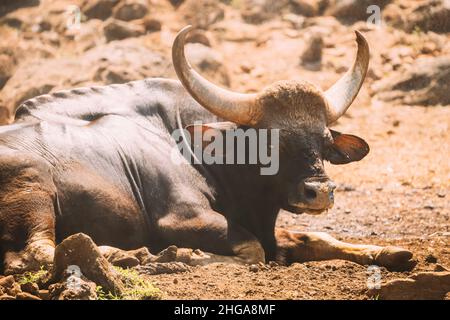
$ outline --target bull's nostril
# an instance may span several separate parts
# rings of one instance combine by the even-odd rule
[[[305,195],[306,199],[311,200],[315,199],[317,196],[317,192],[312,189],[305,189]]]

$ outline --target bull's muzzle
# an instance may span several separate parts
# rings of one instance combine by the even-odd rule
[[[336,187],[335,183],[327,178],[310,178],[304,180],[298,184],[296,199],[290,199],[289,203],[292,207],[296,208],[298,212],[304,212],[310,214],[319,214],[333,207],[334,201],[334,190]]]

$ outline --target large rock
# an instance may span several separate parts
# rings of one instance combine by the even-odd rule
[[[8,117],[8,113],[13,115],[15,109],[24,101],[35,96],[58,90],[95,84],[103,84],[120,83],[152,77],[170,77],[175,75],[169,60],[164,56],[146,48],[133,39],[121,41],[99,46],[85,52],[78,57],[74,57],[40,60],[32,60],[21,65],[7,83],[1,92],[3,100],[0,104],[0,119]],[[2,112],[2,108],[7,110]]]
[[[424,58],[417,60],[414,64],[404,68],[401,68],[390,76],[379,81],[374,84],[371,89],[373,94],[381,100],[403,104],[412,105],[450,105],[450,56],[443,56],[434,58]]]
[[[220,1],[216,0],[186,0],[178,9],[178,10],[186,22],[192,25],[197,28],[206,29],[212,24],[224,19],[224,10]]]
[[[450,32],[450,2],[447,0],[437,0],[427,1],[423,3],[419,3],[414,6],[409,5],[409,0],[406,3],[396,2],[386,7],[385,18],[387,22],[395,27],[401,28],[408,32],[419,31],[432,31],[440,33],[446,33]]]
[[[325,12],[326,15],[331,15],[343,20],[350,21],[365,20],[369,18],[372,13],[367,13],[367,8],[372,5],[376,5],[381,8],[383,8],[393,0],[331,0]]]
[[[313,34],[307,42],[306,47],[301,56],[301,64],[305,66],[317,65],[319,68],[322,60],[322,54],[323,46],[324,42],[322,36],[319,34]]]
[[[104,34],[107,41],[120,40],[128,38],[140,36],[145,34],[146,32],[145,28],[141,25],[136,25],[113,19],[107,21],[104,27]]]
[[[80,271],[76,269],[70,269],[65,271],[62,279],[59,283],[53,284],[49,286],[49,299],[54,300],[97,300],[97,295],[96,291],[97,285],[82,275]]]
[[[280,0],[276,1],[270,0],[245,0],[240,3],[240,9],[242,18],[245,22],[255,24],[259,24],[267,20],[271,19],[280,14],[282,9],[288,6],[290,0]]]
[[[309,0],[290,0],[292,11],[297,14],[307,17],[312,17],[318,15],[324,4],[322,3],[325,1]]]
[[[67,284],[67,272],[69,276],[74,278],[70,281],[78,282],[83,276],[99,285],[105,290],[117,294],[121,294],[125,289],[124,285],[121,280],[120,276],[102,255],[95,244],[89,236],[80,233],[71,236],[62,241],[55,249],[54,265],[52,272],[52,281],[60,281],[62,278]],[[82,290],[88,292],[91,285],[87,282],[87,287]],[[70,287],[78,288],[76,285]]]
[[[8,54],[4,53],[0,53],[0,89],[2,88],[13,74],[13,73],[15,66],[15,62],[14,57]]]
[[[125,21],[129,21],[142,18],[148,13],[148,9],[144,1],[135,1],[137,0],[132,1],[128,0],[119,4],[114,10],[113,16],[117,19]]]
[[[89,0],[85,1],[81,9],[84,15],[91,19],[96,19],[105,20],[111,16],[113,11],[114,6],[118,4],[120,0]]]
[[[6,295],[12,297],[14,297],[21,292],[21,288],[19,284],[17,283],[12,275],[8,276],[7,276],[0,279],[0,294]]]

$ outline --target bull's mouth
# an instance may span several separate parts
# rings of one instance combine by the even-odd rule
[[[319,215],[329,210],[327,209],[329,208],[315,209],[308,208],[301,204],[290,204],[284,209],[292,213],[297,214],[301,214],[305,213],[311,215]]]

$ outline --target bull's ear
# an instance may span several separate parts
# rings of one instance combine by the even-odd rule
[[[370,149],[368,144],[363,139],[353,135],[343,134],[334,130],[330,130],[334,140],[334,142],[329,148],[325,154],[325,159],[329,161],[333,164],[344,164],[363,159],[369,152]]]
[[[190,133],[190,139],[192,147],[199,147],[195,144],[199,142],[202,144],[201,149],[208,151],[207,147],[214,141],[217,141],[217,139],[223,139],[220,141],[224,141],[224,133],[229,130],[233,130],[237,128],[236,124],[232,122],[215,122],[217,123],[200,124],[188,125],[185,129]],[[219,150],[213,148],[212,152],[218,152]],[[221,149],[224,150],[224,148]]]

